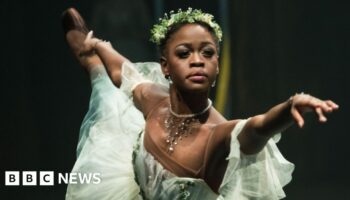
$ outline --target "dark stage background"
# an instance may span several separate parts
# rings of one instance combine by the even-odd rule
[[[61,12],[70,6],[77,6],[97,36],[111,41],[116,49],[134,61],[144,61],[157,60],[155,47],[148,41],[150,27],[159,16],[154,15],[160,11],[192,6],[214,14],[220,16],[219,1],[184,0],[152,1],[141,0],[61,1],[14,1],[4,0],[0,2],[1,18],[1,65],[1,94],[0,159],[1,172],[0,199],[64,199],[66,185],[56,185],[52,187],[29,186],[25,187],[5,187],[4,171],[54,171],[58,173],[69,172],[74,164],[75,152],[80,124],[87,109],[90,92],[88,76],[73,58],[64,40],[60,19]],[[231,49],[231,79],[227,98],[228,102],[225,115],[230,118],[245,118],[265,111],[273,105],[285,100],[294,93],[303,91],[325,99],[332,99],[340,105],[340,110],[329,117],[328,124],[318,124],[312,114],[306,116],[306,126],[300,130],[295,126],[287,130],[279,144],[280,149],[287,159],[296,164],[292,182],[286,186],[287,200],[297,200],[315,199],[319,200],[340,199],[349,199],[348,190],[350,189],[349,130],[346,130],[349,116],[349,48],[350,42],[349,3],[329,0],[295,0],[291,1],[283,0],[233,0],[228,3]]]

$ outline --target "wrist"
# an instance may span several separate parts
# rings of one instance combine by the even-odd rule
[[[99,39],[97,39],[93,44],[92,48],[94,48],[92,49],[96,51],[98,47],[98,45],[102,43],[103,42],[105,42],[103,40]]]
[[[295,95],[290,96],[289,98],[286,102],[289,107],[291,107],[293,104]]]

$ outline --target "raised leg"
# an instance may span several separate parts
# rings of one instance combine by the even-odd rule
[[[84,20],[76,9],[70,8],[63,12],[62,17],[62,24],[65,35],[66,40],[74,55],[80,64],[89,72],[94,67],[102,64],[100,57],[92,50],[85,52],[84,42],[86,37],[88,33],[88,29]]]
[[[107,71],[110,78],[115,86],[119,87],[121,83],[121,67],[123,62],[127,61],[129,60],[116,51],[109,42],[106,42],[92,36],[92,32],[88,32],[88,29],[84,20],[81,16],[78,11],[73,8],[68,8],[63,14],[62,19],[63,27],[68,45],[70,46],[75,56],[82,66],[89,71],[96,66],[100,65],[103,63]]]

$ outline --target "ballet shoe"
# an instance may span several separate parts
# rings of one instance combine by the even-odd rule
[[[86,35],[89,31],[84,20],[78,11],[74,8],[69,8],[63,12],[62,15],[62,25],[65,36],[69,31],[74,30],[80,31],[82,33]]]
[[[89,71],[94,66],[102,64],[100,58],[93,51],[89,52],[81,52],[84,45],[84,41],[89,31],[83,18],[75,8],[69,8],[62,13],[62,26],[64,33],[65,38],[67,43],[78,61],[83,67]]]

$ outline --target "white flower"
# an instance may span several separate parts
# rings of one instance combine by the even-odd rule
[[[171,17],[168,22],[168,26],[172,25],[174,22],[175,21],[173,17]]]
[[[155,25],[154,26],[151,31],[152,35],[150,40],[158,45],[159,45],[164,38],[165,38],[167,33],[169,29],[169,27],[173,26],[174,24],[186,22],[188,23],[203,22],[207,24],[213,29],[215,34],[219,41],[221,41],[222,36],[222,32],[220,26],[214,21],[213,20],[213,15],[206,13],[204,13],[200,10],[189,8],[188,9],[188,10],[183,12],[180,8],[177,13],[174,13],[174,11],[170,11],[169,15],[165,14],[163,18],[159,18],[160,23]]]

